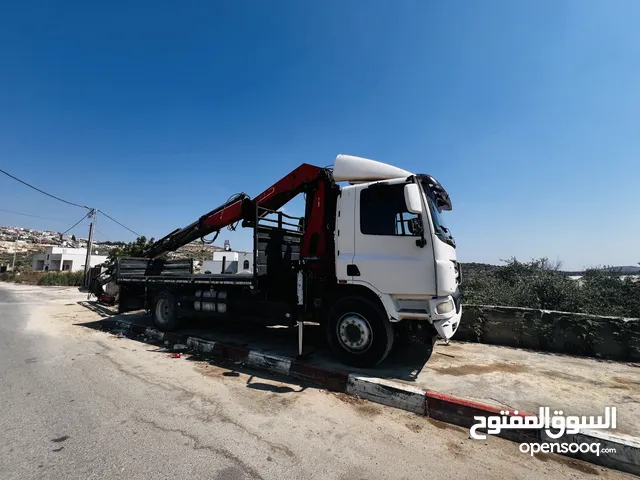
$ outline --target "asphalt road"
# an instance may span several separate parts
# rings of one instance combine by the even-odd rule
[[[442,424],[412,414],[325,391],[185,359],[172,359],[161,349],[87,328],[81,325],[97,319],[96,314],[77,305],[83,297],[71,289],[9,286],[0,282],[0,479],[91,479],[95,478],[240,479],[250,478],[297,479],[312,478],[361,479],[392,478],[532,478],[626,478],[620,473],[553,455],[532,458],[519,452],[516,444],[495,437],[484,441],[469,440],[467,430]]]

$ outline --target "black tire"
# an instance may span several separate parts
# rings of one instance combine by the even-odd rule
[[[175,298],[169,291],[161,291],[154,298],[152,309],[151,311],[154,324],[159,330],[166,332],[174,330],[178,323],[177,311]]]
[[[359,297],[346,297],[339,300],[330,308],[326,325],[326,331],[329,344],[336,356],[345,364],[360,367],[372,367],[383,361],[390,352],[394,342],[394,329],[385,314],[377,305],[370,301]]]

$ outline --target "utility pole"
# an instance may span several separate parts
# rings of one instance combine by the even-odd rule
[[[90,277],[89,273],[90,271],[92,247],[93,238],[94,226],[97,220],[97,211],[92,208],[88,215],[91,221],[90,222],[89,237],[88,237],[86,258],[85,262],[84,277],[84,286],[89,289],[90,283]]]
[[[13,271],[15,271],[16,252],[18,252],[14,249],[13,255],[12,270]]]

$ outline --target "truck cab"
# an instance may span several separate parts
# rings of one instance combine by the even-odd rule
[[[394,330],[400,331],[414,341],[434,341],[437,337],[449,340],[458,328],[462,312],[460,301],[460,269],[456,257],[456,245],[453,237],[445,225],[443,212],[451,209],[451,201],[441,185],[432,176],[416,174],[375,161],[341,154],[335,161],[334,180],[349,182],[342,189],[337,203],[335,237],[336,277],[339,285],[358,287],[359,292],[369,291],[383,309]],[[364,353],[376,333],[367,319],[347,315],[336,323],[337,347],[348,350],[351,356],[357,355],[358,348]]]

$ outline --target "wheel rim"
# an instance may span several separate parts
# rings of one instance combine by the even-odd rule
[[[159,299],[156,305],[156,317],[160,323],[166,323],[170,317],[170,307],[169,302],[165,299]]]
[[[347,313],[341,317],[337,324],[337,337],[342,347],[347,350],[356,353],[361,353],[367,350],[371,345],[373,337],[373,333],[370,324],[365,318],[358,314],[354,313]]]

